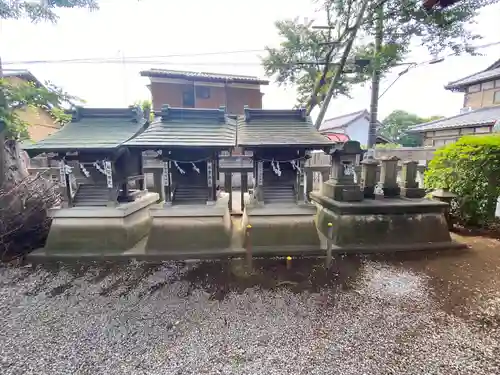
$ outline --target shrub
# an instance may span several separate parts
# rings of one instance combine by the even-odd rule
[[[12,188],[0,190],[0,259],[3,261],[23,254],[36,248],[43,246],[50,227],[51,221],[47,214],[48,209],[58,205],[60,202],[60,197],[54,185],[40,175],[32,177],[28,177],[17,183]]]
[[[461,224],[485,226],[494,218],[497,199],[500,195],[500,135],[493,134],[482,136],[465,136],[455,143],[447,145],[437,150],[425,175],[425,186],[432,189],[441,188],[448,188],[458,196],[452,207],[452,213]]]

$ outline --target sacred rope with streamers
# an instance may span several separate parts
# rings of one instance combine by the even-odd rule
[[[184,175],[186,173],[179,165],[177,161],[174,161],[174,166],[176,167],[180,174]]]
[[[104,168],[99,165],[99,161],[95,161],[92,165],[93,165],[95,169],[101,173],[101,174],[106,175],[106,170],[105,172]]]
[[[90,177],[90,173],[81,162],[79,165],[81,171],[87,179],[88,178]]]

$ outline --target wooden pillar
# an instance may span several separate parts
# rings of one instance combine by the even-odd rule
[[[207,160],[207,176],[208,198],[208,202],[213,203],[215,200],[215,185],[214,181],[215,173],[213,159],[211,158]]]
[[[244,211],[245,203],[245,194],[248,190],[248,174],[246,171],[242,171],[241,174],[241,192],[240,190],[241,198],[241,209],[242,213]]]
[[[309,199],[310,195],[309,194],[313,191],[314,181],[314,173],[313,169],[309,168],[308,168],[304,170],[305,174],[305,179],[306,179],[305,183],[306,187],[305,196],[306,201],[309,202],[310,198]]]
[[[264,184],[263,179],[263,161],[257,161],[256,176],[256,197],[258,202],[262,202],[263,200],[263,188]]]
[[[305,161],[304,159],[300,159],[297,163],[298,168],[297,172],[298,180],[298,201],[304,203],[308,202],[308,197],[306,197],[306,193],[305,188],[306,190],[305,172],[304,174],[305,168]]]
[[[229,194],[228,199],[228,205],[229,211],[232,211],[232,173],[230,172],[225,172],[224,175],[224,189],[227,194]]]
[[[68,207],[72,207],[73,205],[72,193],[70,176],[68,172],[68,167],[65,159],[63,158],[59,161],[60,183],[60,191],[62,202],[62,206],[67,208]]]
[[[144,170],[143,159],[142,152],[139,152],[139,174],[144,176],[144,178],[139,180],[138,179],[137,186],[140,191],[141,190],[145,190],[146,188],[146,184]]]
[[[161,176],[162,183],[163,187],[165,204],[169,206],[172,202],[171,189],[172,180],[171,182],[171,174],[170,170],[171,166],[171,162],[169,161],[164,161],[163,164],[163,172]]]
[[[111,207],[116,206],[117,202],[117,192],[115,188],[114,189],[113,178],[113,166],[111,161],[105,159],[104,164],[104,169],[108,191],[108,202],[107,206]]]

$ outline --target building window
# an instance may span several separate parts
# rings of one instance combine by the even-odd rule
[[[498,103],[500,103],[500,91],[496,91],[494,94],[494,97],[493,102],[497,104]]]
[[[481,85],[479,84],[477,85],[473,85],[468,87],[468,92],[471,93],[479,92],[481,89]]]
[[[495,88],[500,88],[500,80],[495,80]]]
[[[195,106],[195,100],[194,89],[192,88],[190,89],[188,89],[183,92],[183,107],[188,108],[194,108]]]
[[[203,99],[209,99],[210,97],[210,89],[209,87],[201,86],[197,86],[196,89],[196,98]]]
[[[491,82],[486,82],[482,83],[482,90],[489,90],[494,88],[494,81],[489,81]]]
[[[441,147],[446,145],[449,144],[456,142],[456,139],[454,138],[449,138],[447,139],[434,139],[433,142],[433,146],[436,147]]]

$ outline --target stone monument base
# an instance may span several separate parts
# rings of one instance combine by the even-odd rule
[[[76,257],[79,253],[92,254],[102,254],[122,252],[132,247],[149,233],[151,223],[148,208],[158,200],[158,193],[147,193],[133,202],[120,204],[115,207],[82,207],[58,208],[49,210],[49,214],[53,219],[45,247],[40,252],[46,255],[68,254]]]
[[[314,221],[314,216],[316,209],[314,205],[306,204],[302,205],[288,204],[280,204],[268,204],[263,206],[247,207],[243,213],[242,224],[244,229],[249,223],[251,226],[249,238],[251,251],[254,256],[273,256],[306,255],[314,253],[321,253],[320,241]]]
[[[226,254],[230,252],[232,223],[229,211],[227,206],[222,207],[217,205],[178,205],[166,206],[160,204],[149,209],[152,220],[151,230],[146,245],[145,254],[160,254],[166,259],[185,259],[211,256],[220,253]]]
[[[426,199],[415,199],[401,198],[366,200],[359,202],[339,202],[314,192],[310,196],[318,208],[316,218],[317,225],[323,244],[327,242],[329,231],[328,223],[332,224],[331,236],[332,250],[342,252],[367,252],[404,251],[430,249],[440,249],[463,248],[465,245],[452,242],[445,217],[446,204]]]

